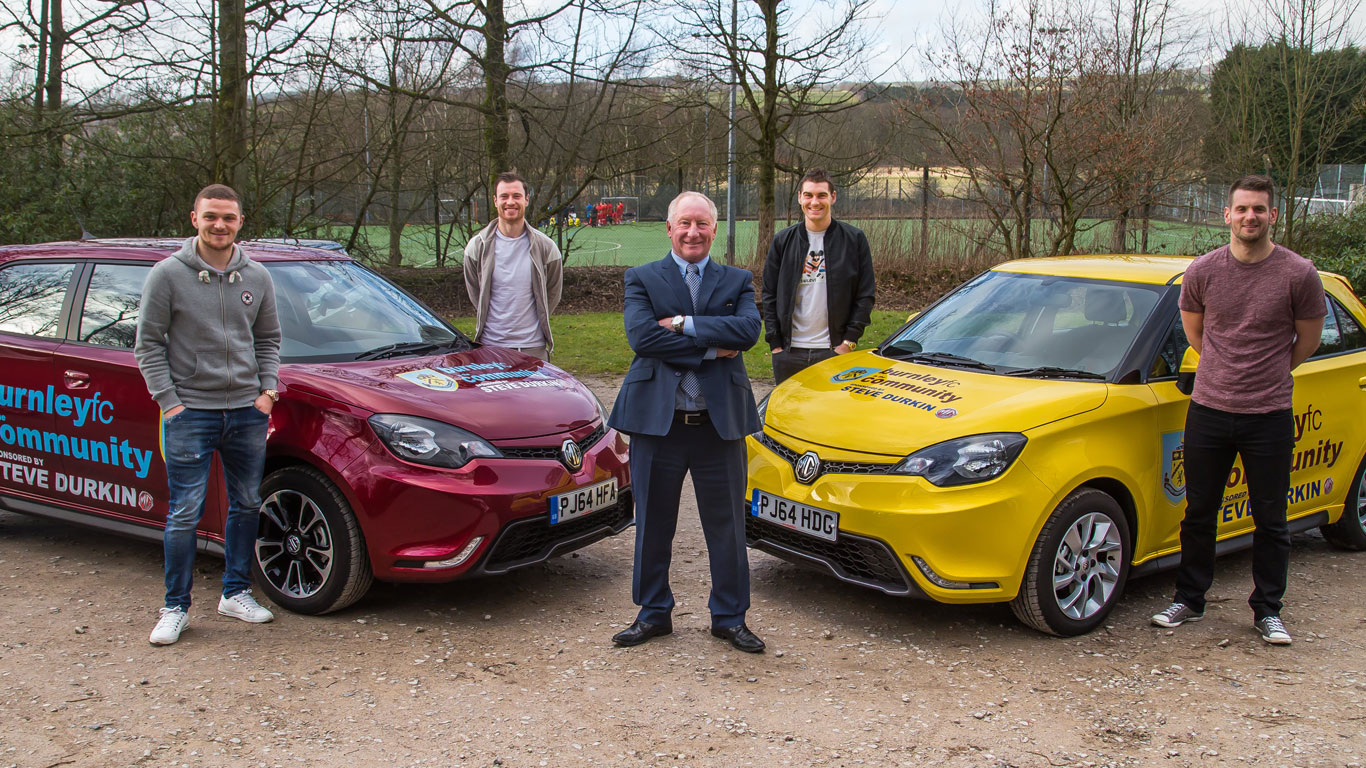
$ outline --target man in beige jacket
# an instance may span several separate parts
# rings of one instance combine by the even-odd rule
[[[560,301],[562,289],[562,256],[554,241],[528,224],[525,218],[529,197],[525,180],[514,171],[498,174],[495,186],[496,219],[471,239],[465,247],[463,272],[467,291],[476,312],[475,340],[481,344],[514,349],[547,361],[554,346],[548,319]]]

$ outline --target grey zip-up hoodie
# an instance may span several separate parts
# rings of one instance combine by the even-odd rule
[[[178,405],[200,409],[227,409],[249,406],[265,390],[277,388],[281,334],[272,279],[264,267],[246,257],[236,244],[227,268],[221,272],[207,265],[197,252],[197,237],[188,239],[178,251],[152,268],[143,287],[134,356],[153,398],[164,412]]]

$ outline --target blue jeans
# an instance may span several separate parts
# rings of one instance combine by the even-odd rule
[[[190,608],[197,527],[204,511],[213,453],[217,451],[223,464],[229,502],[225,531],[225,570],[223,578],[223,596],[233,595],[252,586],[250,566],[258,533],[258,520],[261,501],[259,490],[263,474],[268,417],[253,406],[231,409],[187,409],[162,422],[162,444],[169,489],[169,506],[164,535],[166,608]]]

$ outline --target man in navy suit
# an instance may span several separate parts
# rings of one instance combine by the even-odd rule
[[[632,599],[641,609],[630,627],[611,638],[619,646],[632,646],[672,632],[671,613],[675,603],[667,580],[684,474],[691,474],[708,551],[713,585],[709,602],[712,634],[749,653],[762,653],[765,644],[743,623],[749,604],[749,575],[743,516],[746,466],[745,436],[759,429],[757,411],[741,353],[757,343],[761,326],[750,272],[709,261],[709,251],[716,234],[716,204],[698,192],[683,192],[669,205],[667,227],[673,250],[662,260],[633,268],[625,273],[625,329],[635,355],[608,423],[631,437],[631,474],[636,503],[636,541]]]

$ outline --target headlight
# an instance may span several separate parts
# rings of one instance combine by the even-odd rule
[[[596,394],[589,390],[596,404],[599,417],[605,427],[609,416],[609,412],[600,399]]]
[[[369,418],[369,423],[383,442],[396,456],[412,462],[442,467],[460,468],[476,457],[501,457],[501,453],[487,441],[470,432],[439,421],[406,415],[392,414],[375,414]]]
[[[757,405],[758,418],[761,429],[764,424],[766,417],[766,411],[771,394],[765,396]]]
[[[993,433],[954,439],[925,448],[910,455],[890,471],[894,474],[922,476],[935,485],[943,487],[982,482],[1001,475],[1020,454],[1027,440],[1024,435],[1016,433]]]

